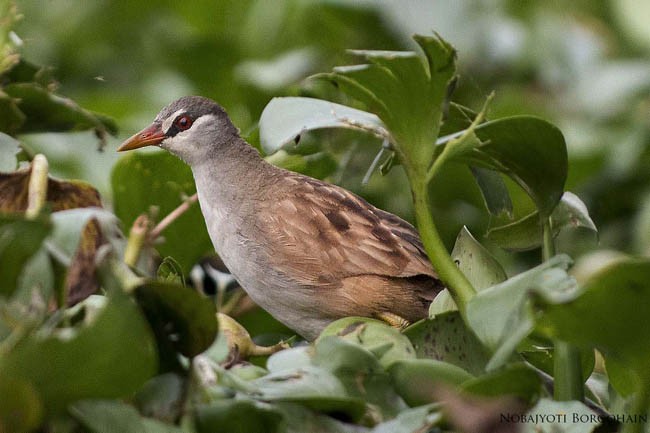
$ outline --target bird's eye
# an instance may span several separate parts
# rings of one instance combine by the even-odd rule
[[[182,130],[186,130],[190,128],[191,127],[193,122],[191,118],[187,115],[182,115],[175,120],[175,124],[178,129],[182,131]]]

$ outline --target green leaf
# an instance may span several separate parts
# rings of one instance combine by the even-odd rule
[[[525,364],[521,363],[507,365],[503,368],[463,383],[462,388],[463,390],[476,395],[488,397],[494,397],[511,396],[519,398],[525,401],[532,402],[538,398],[542,391],[542,382],[538,373]]]
[[[13,98],[1,90],[0,91],[0,131],[10,135],[16,135],[26,120],[25,114],[21,112],[17,105],[17,100]]]
[[[344,386],[336,376],[326,370],[312,366],[305,366],[299,369],[273,373],[250,382],[255,387],[261,392],[261,399],[269,401],[290,402],[297,403],[321,412],[330,413],[335,412],[348,414],[352,420],[358,420],[366,410],[363,400],[348,396]]]
[[[216,401],[209,405],[197,407],[195,411],[196,432],[201,433],[212,433],[218,431],[237,433],[272,433],[285,431],[282,426],[284,417],[281,412],[270,405],[247,399],[239,399],[233,400],[229,399]]]
[[[476,127],[475,134],[482,144],[469,155],[461,155],[461,160],[471,164],[502,172],[510,177],[522,187],[534,201],[542,217],[549,216],[560,200],[563,193],[568,170],[567,151],[563,135],[555,126],[541,119],[530,116],[515,116],[486,122]]]
[[[111,432],[130,433],[182,433],[183,431],[178,427],[141,416],[134,407],[122,402],[107,400],[85,400],[77,402],[70,407],[70,413],[87,428],[90,432],[99,433]]]
[[[0,432],[27,433],[35,430],[41,423],[42,414],[43,410],[39,395],[30,383],[19,378],[4,376],[0,376],[0,393],[3,397],[0,401]]]
[[[175,284],[185,286],[185,281],[182,270],[180,266],[177,261],[169,256],[164,258],[158,268],[157,273],[157,278],[161,281],[167,283]]]
[[[435,318],[422,320],[407,328],[404,333],[412,342],[418,358],[427,358],[446,362],[460,367],[474,375],[482,374],[485,370],[485,366],[489,360],[489,354],[474,334],[468,329],[457,311],[437,314]]]
[[[292,171],[304,174],[315,178],[322,179],[333,174],[338,167],[337,162],[332,155],[326,152],[319,152],[309,155],[289,154],[283,150],[279,150],[272,155],[265,158],[267,162],[286,169]]]
[[[410,360],[403,360],[395,362],[389,369],[392,381],[398,394],[411,406],[419,406],[436,401],[435,395],[435,391],[438,386],[443,384],[456,386],[474,378],[470,373],[455,365],[441,361],[429,359],[412,359]]]
[[[490,214],[494,216],[498,216],[505,214],[510,217],[512,216],[513,206],[507,187],[501,175],[494,171],[478,167],[470,167],[472,173],[480,190],[486,207]]]
[[[259,122],[260,141],[265,154],[273,154],[288,144],[296,142],[303,133],[316,129],[331,128],[343,128],[356,129],[368,132],[381,138],[386,138],[388,134],[382,122],[376,115],[342,105],[318,99],[302,97],[281,97],[272,99],[263,110]]]
[[[542,295],[551,302],[559,302],[576,296],[577,287],[574,279],[568,276],[566,271],[571,263],[570,257],[563,255],[559,255],[546,262],[534,268],[509,279],[504,282],[481,291],[470,301],[467,307],[467,315],[469,324],[474,332],[489,349],[493,351],[493,355],[486,368],[491,370],[504,364],[511,356],[522,339],[526,337],[532,330],[534,326],[534,316],[530,299],[530,294],[534,292]]]
[[[534,212],[516,221],[507,225],[491,228],[487,233],[487,238],[494,242],[502,248],[514,251],[524,251],[540,247],[542,243],[542,229],[539,212]],[[563,195],[561,200],[551,215],[551,223],[554,236],[558,235],[564,228],[584,228],[597,233],[597,229],[590,216],[586,206],[577,195],[567,191]]]
[[[21,341],[0,359],[0,377],[5,376],[19,378],[31,384],[41,398],[46,414],[50,416],[62,410],[71,402],[85,398],[116,398],[129,396],[135,391],[155,372],[156,366],[155,346],[151,332],[139,309],[125,294],[119,291],[112,291],[103,309],[92,323],[80,327],[59,329],[54,335],[44,336],[37,332]]]
[[[414,52],[382,51],[351,51],[355,55],[364,57],[368,64],[335,68],[333,72],[320,76],[336,82],[342,91],[366,104],[370,110],[376,113],[386,126],[401,162],[419,173],[424,173],[432,162],[435,149],[434,143],[440,129],[443,106],[448,84],[455,73],[455,52],[451,46],[440,38],[416,35],[414,38],[425,53],[427,64]]]
[[[453,249],[451,255],[460,270],[478,291],[501,282],[507,279],[507,275],[494,256],[475,239],[465,226],[460,231]],[[447,289],[445,289],[435,297],[429,308],[429,318],[434,318],[436,315],[450,311],[458,311],[457,306]]]
[[[362,399],[380,409],[384,418],[392,418],[406,407],[394,390],[389,376],[373,353],[356,344],[335,336],[328,336],[319,339],[316,343],[312,361],[315,366],[325,369],[336,375],[345,387],[347,395]]]
[[[152,378],[146,382],[134,397],[133,402],[136,406],[141,414],[148,417],[152,417],[172,424],[181,414],[183,401],[186,393],[186,384],[183,377],[175,373],[167,373]]]
[[[0,264],[0,295],[9,296],[15,291],[20,276],[24,266],[28,261],[40,248],[51,228],[49,221],[43,219],[27,220],[20,216],[0,215]]]
[[[380,321],[363,317],[347,317],[333,322],[326,327],[320,334],[319,339],[332,335],[336,335],[352,343],[357,344],[376,355],[380,363],[384,368],[388,368],[392,362],[402,359],[411,359],[415,357],[415,350],[409,339],[402,334],[396,329]]]
[[[526,360],[528,363],[552,376],[554,375],[554,349],[552,341],[541,337],[535,332],[521,342],[517,350],[524,360]],[[588,378],[592,374],[595,364],[595,352],[591,349],[582,349],[580,352],[580,358],[582,369],[582,378]]]
[[[208,298],[202,296],[191,288],[164,282],[152,281],[139,286],[135,290],[135,296],[156,333],[158,338],[168,342],[179,352],[186,356],[191,357],[201,353],[211,346],[217,336],[218,328],[214,303]]]
[[[10,136],[1,132],[0,133],[0,172],[6,172],[15,171],[17,164],[17,160],[16,156],[20,151],[19,142]]]
[[[0,76],[9,70],[19,61],[20,57],[16,50],[15,44],[12,40],[11,35],[14,27],[21,17],[18,12],[14,1],[5,0],[0,3],[0,17],[3,17],[0,21]]]
[[[266,364],[266,368],[272,373],[280,372],[284,370],[288,370],[305,366],[311,364],[311,348],[307,346],[299,346],[279,351],[269,357]]]
[[[20,129],[20,133],[45,132],[61,132],[94,129],[101,136],[108,134],[116,135],[117,127],[113,121],[104,116],[100,116],[81,107],[70,99],[62,97],[51,92],[37,83],[14,83],[5,86],[3,90],[10,96],[18,100],[17,105],[21,112],[25,114],[26,118]]]
[[[147,153],[133,152],[122,157],[113,168],[111,182],[113,192],[115,213],[122,221],[126,227],[130,227],[139,215],[150,211],[150,207],[155,207],[160,220],[181,204],[183,200],[196,192],[193,178],[190,168],[174,156],[166,152],[151,152]],[[181,266],[185,274],[189,273],[192,265],[213,249],[198,203],[194,205],[163,232],[164,242],[156,247],[162,256],[172,256]]]
[[[541,300],[538,303],[543,312],[538,328],[548,336],[561,339],[587,349],[596,348],[608,359],[614,359],[636,373],[641,380],[647,384],[650,379],[650,349],[648,345],[638,343],[644,341],[650,341],[650,329],[647,325],[647,320],[650,315],[650,259],[629,259],[614,263],[594,275],[585,283],[580,296],[565,303],[556,304]]]
[[[466,227],[463,227],[459,233],[454,248],[451,253],[452,257],[457,263],[459,268],[477,290],[481,290],[500,283],[506,280],[507,276],[501,265],[492,254],[475,239]]]
[[[405,410],[401,412],[395,419],[381,423],[371,430],[372,433],[403,433],[426,432],[431,431],[432,427],[443,421],[443,416],[438,405],[427,405],[419,407]]]

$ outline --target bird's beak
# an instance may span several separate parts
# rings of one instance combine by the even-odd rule
[[[121,144],[117,150],[118,152],[131,150],[147,146],[160,144],[165,139],[165,135],[161,128],[161,124],[156,122],[154,123],[131,137]]]

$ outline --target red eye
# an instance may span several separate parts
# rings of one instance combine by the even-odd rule
[[[191,127],[193,122],[191,118],[187,115],[182,115],[175,120],[175,124],[178,129],[182,130],[186,130]]]

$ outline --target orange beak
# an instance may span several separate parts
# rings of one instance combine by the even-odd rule
[[[135,134],[120,145],[120,147],[116,150],[119,152],[131,150],[152,145],[157,145],[165,139],[165,135],[161,129],[161,125],[158,123],[154,123],[141,131]]]

